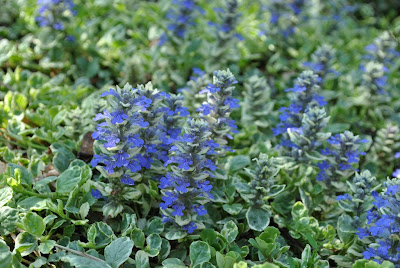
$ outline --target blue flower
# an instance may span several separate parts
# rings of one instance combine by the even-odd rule
[[[112,124],[117,124],[117,123],[119,124],[124,123],[125,120],[129,118],[128,117],[122,110],[118,110],[116,111],[111,113],[112,118],[111,121]]]
[[[342,200],[350,200],[351,202],[352,198],[352,197],[347,194],[343,194],[345,195],[341,195],[337,196],[337,200],[336,198],[337,201]]]
[[[167,188],[173,186],[173,176],[172,178],[171,174],[167,173],[165,177],[161,177],[160,181],[160,185],[158,187],[161,189]]]
[[[220,146],[210,139],[210,134],[207,122],[200,120],[190,119],[187,123],[184,134],[174,141],[170,151],[170,158],[164,165],[173,165],[170,172],[160,179],[160,183],[159,188],[162,189],[164,202],[160,204],[162,210],[172,210],[171,217],[189,215],[193,219],[197,216],[205,215],[206,211],[203,204],[210,201],[213,197],[210,192],[212,188],[209,181],[204,179],[212,175],[216,168],[215,164],[210,158],[212,154],[206,154],[210,151],[213,151]],[[193,232],[196,226],[192,225],[187,228],[182,226],[185,230]]]
[[[171,214],[173,216],[184,216],[183,210],[185,210],[185,206],[182,204],[176,204],[172,206],[173,211],[174,210]]]
[[[148,155],[138,154],[137,156],[137,160],[138,160],[141,166],[147,169],[150,169],[151,165],[151,164],[154,160]]]
[[[241,107],[239,105],[239,101],[240,100],[231,97],[227,98],[224,102],[224,105],[229,105],[229,108],[232,109]]]
[[[285,92],[302,92],[308,89],[304,86],[298,85],[297,84],[292,88],[285,89]]]
[[[160,206],[162,209],[166,209],[174,203],[177,199],[177,197],[175,193],[171,192],[166,192],[162,198],[161,198],[164,202],[165,203],[161,203]]]
[[[90,163],[93,167],[97,166],[99,163],[103,163],[108,160],[110,159],[107,156],[103,155],[94,155],[93,158]]]
[[[300,76],[296,79],[294,87],[284,90],[291,93],[289,94],[291,102],[288,107],[282,107],[278,110],[282,113],[279,116],[280,122],[273,130],[274,136],[282,135],[281,142],[279,146],[284,150],[285,154],[293,156],[295,160],[306,159],[301,155],[306,153],[310,154],[316,144],[321,143],[317,140],[319,136],[317,132],[323,129],[327,122],[325,111],[319,108],[326,104],[322,96],[318,95],[319,86],[320,80],[318,76],[311,71],[303,71]],[[292,141],[295,137],[288,132],[295,132],[298,134],[296,143]],[[302,133],[304,128],[308,129],[307,135]],[[314,122],[315,127],[310,127],[310,122]]]
[[[323,155],[328,156],[328,160],[330,163],[330,167],[331,171],[329,176],[321,174],[320,178],[329,179],[336,179],[336,170],[345,171],[350,175],[356,170],[351,164],[358,164],[360,155],[365,155],[365,152],[360,151],[361,144],[368,142],[368,140],[360,139],[349,131],[345,131],[344,133],[338,134],[332,136],[327,139],[328,142],[331,146],[331,148],[324,148],[321,152]],[[342,176],[347,173],[338,173]]]
[[[182,180],[177,180],[177,185],[175,189],[180,192],[183,193],[187,193],[188,191],[187,187],[190,187],[191,184],[184,179],[180,179]]]
[[[140,108],[141,106],[141,111],[146,111],[147,108],[152,104],[152,100],[148,98],[145,96],[141,96],[134,100],[135,105],[139,106]]]
[[[95,189],[91,189],[91,192],[92,196],[96,198],[97,199],[102,198],[104,197],[99,190]]]
[[[159,137],[163,135],[161,125],[161,120],[169,111],[166,110],[162,102],[171,98],[170,95],[162,93],[152,87],[151,83],[144,85],[139,85],[135,89],[127,83],[123,88],[117,87],[101,94],[102,97],[108,97],[110,106],[112,107],[112,111],[105,110],[95,116],[95,120],[98,121],[97,130],[91,135],[95,139],[103,142],[98,145],[105,147],[101,149],[102,155],[95,155],[91,163],[94,166],[100,165],[109,174],[115,174],[107,178],[110,183],[114,181],[119,183],[111,183],[112,190],[112,194],[120,192],[122,185],[134,185],[135,182],[130,172],[135,173],[140,172],[144,169],[150,169],[153,162],[161,155],[164,160],[168,159],[168,155],[160,149],[166,144],[160,144]],[[176,121],[171,123],[168,133],[176,133]],[[176,104],[173,108],[178,113],[185,113],[185,109]],[[114,196],[113,199],[122,199],[122,197]],[[119,178],[116,174],[122,174]],[[118,149],[117,153],[114,149]]]
[[[110,95],[115,97],[119,100],[121,100],[120,96],[114,89],[110,88],[109,91],[105,92],[104,92],[100,95],[101,97],[110,96]]]
[[[208,104],[202,104],[201,107],[197,108],[197,110],[195,110],[203,114],[204,115],[209,115],[213,110],[214,112],[214,107]]]
[[[365,228],[359,229],[358,235],[361,240],[367,236],[369,240],[374,242],[363,252],[364,258],[376,261],[388,260],[395,264],[396,267],[400,265],[400,260],[398,252],[397,238],[400,233],[400,224],[398,220],[398,216],[400,212],[400,199],[398,194],[400,190],[400,185],[398,179],[393,179],[385,182],[384,185],[386,190],[379,194],[373,191],[373,195],[375,199],[374,206],[371,210],[368,211],[368,226]]]
[[[118,167],[127,166],[129,164],[129,160],[126,158],[129,158],[129,154],[121,150],[119,150],[117,154],[114,155],[115,162],[115,166]]]
[[[134,185],[134,181],[129,175],[125,174],[121,177],[121,180],[120,178],[121,183],[128,185]]]
[[[233,74],[229,70],[223,71],[219,70],[214,72],[214,83],[209,85],[203,92],[207,92],[207,100],[201,107],[196,110],[200,112],[200,117],[208,121],[210,126],[210,130],[214,135],[210,138],[214,140],[221,139],[225,140],[232,138],[231,133],[237,133],[237,127],[234,120],[229,117],[232,110],[239,107],[238,101],[231,96],[234,89],[234,85],[237,81]],[[220,146],[215,152],[224,153],[224,147]]]
[[[207,210],[205,209],[204,205],[193,205],[193,209],[195,213],[196,213],[200,216],[202,216],[206,214],[207,214]]]
[[[129,136],[128,134],[127,140],[130,144],[131,149],[132,148],[136,147],[140,147],[143,146],[144,142],[143,139],[141,139],[139,134],[130,134]]]
[[[203,191],[208,193],[209,192],[210,192],[213,187],[212,184],[211,186],[209,181],[200,181],[198,182],[197,183],[197,187]]]
[[[189,234],[194,232],[197,228],[196,224],[193,222],[192,222],[187,225],[183,226],[183,228],[185,231],[186,229]]]
[[[132,172],[136,172],[140,171],[142,167],[138,161],[131,160],[127,166],[128,169]]]

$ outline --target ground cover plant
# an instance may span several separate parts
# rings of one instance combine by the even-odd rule
[[[400,267],[400,49],[399,45],[400,17],[398,1],[312,0],[226,0],[206,1],[184,0],[0,0],[0,267],[109,267],[223,268],[328,267],[381,268]]]

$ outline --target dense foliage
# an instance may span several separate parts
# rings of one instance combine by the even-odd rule
[[[0,0],[0,267],[114,267],[218,268],[331,267],[400,267],[400,46],[400,17],[397,1],[305,0],[226,0],[206,1],[184,0]]]

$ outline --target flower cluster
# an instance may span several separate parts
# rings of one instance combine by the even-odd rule
[[[152,84],[139,85],[135,89],[127,83],[124,88],[117,87],[103,93],[102,97],[110,96],[108,102],[112,109],[109,113],[108,109],[96,115],[95,120],[100,122],[92,136],[100,146],[91,162],[91,166],[97,166],[101,173],[111,183],[110,188],[103,183],[95,183],[96,189],[92,189],[92,195],[97,198],[106,198],[117,204],[122,200],[130,200],[129,188],[123,185],[133,185],[138,180],[159,178],[160,183],[159,187],[163,193],[162,202],[160,206],[163,212],[164,222],[172,222],[184,228],[191,234],[198,226],[195,222],[198,216],[203,216],[207,212],[204,205],[214,198],[210,192],[212,188],[207,178],[212,177],[216,167],[214,160],[221,147],[226,144],[224,137],[230,133],[232,124],[228,117],[231,110],[238,102],[232,98],[232,84],[236,83],[234,76],[228,71],[215,71],[216,76],[214,84],[210,84],[204,91],[214,95],[208,97],[208,104],[209,110],[207,114],[202,110],[201,116],[208,119],[189,119],[183,131],[184,120],[189,114],[188,109],[182,105],[184,96],[164,93],[153,88]],[[218,138],[221,143],[214,141],[214,137]],[[106,215],[112,216],[116,213]]]
[[[190,119],[187,124],[184,135],[175,141],[173,146],[170,151],[171,155],[170,159],[165,165],[171,165],[172,171],[167,173],[161,180],[159,187],[163,193],[162,202],[160,206],[164,215],[163,218],[164,222],[174,222],[181,226],[191,234],[197,227],[195,221],[197,216],[204,216],[207,212],[204,204],[209,202],[213,197],[210,192],[212,188],[207,178],[212,177],[216,167],[210,156],[216,154],[215,150],[219,145],[210,139],[210,134],[209,127],[206,121],[199,119]]]
[[[270,99],[271,91],[266,79],[264,77],[256,75],[252,75],[244,84],[245,90],[243,94],[244,95],[244,99],[242,103],[242,115],[241,120],[243,125],[247,127],[251,125],[255,125],[260,128],[267,128],[270,124],[268,120],[266,120],[273,110],[274,102]]]
[[[300,76],[296,79],[294,87],[284,90],[291,93],[290,97],[291,103],[288,107],[284,107],[280,108],[280,123],[272,130],[275,136],[283,134],[281,145],[290,148],[295,145],[288,140],[287,129],[295,130],[301,128],[304,113],[310,108],[327,105],[323,97],[318,94],[319,88],[320,78],[312,71],[307,70],[302,72]]]
[[[190,113],[194,113],[196,108],[200,106],[204,97],[203,95],[199,95],[199,93],[210,81],[209,75],[207,74],[199,68],[192,68],[192,74],[190,77],[190,79],[183,88],[177,90],[184,95],[183,103],[185,107],[188,107]]]
[[[253,171],[247,170],[252,177],[250,184],[251,188],[249,198],[250,202],[250,206],[255,207],[261,207],[266,204],[266,197],[271,197],[275,196],[284,190],[285,185],[277,185],[275,178],[279,171],[275,158],[269,158],[268,155],[261,153],[258,158],[255,159],[257,163],[257,168]]]
[[[365,259],[371,259],[379,263],[386,260],[392,262],[396,267],[400,267],[400,246],[399,242],[400,232],[400,181],[395,178],[384,183],[385,190],[380,194],[374,191],[372,193],[375,200],[373,203],[374,207],[368,211],[367,220],[368,227],[358,229],[358,235],[360,239],[368,238],[368,248],[363,253]],[[374,243],[370,243],[371,240]]]
[[[331,133],[326,133],[322,131],[327,125],[329,121],[329,117],[327,116],[324,108],[318,107],[309,107],[303,115],[303,119],[299,128],[292,128],[286,129],[290,139],[287,150],[288,156],[292,157],[297,163],[307,162],[311,154],[321,147],[323,143],[326,139],[330,137]]]
[[[269,11],[270,15],[269,24],[260,24],[260,30],[259,35],[270,35],[275,36],[277,35],[286,38],[294,34],[298,23],[299,17],[303,11],[306,1],[304,0],[287,1],[285,0],[272,0],[263,8]]]
[[[157,145],[158,155],[158,159],[165,163],[169,160],[168,153],[172,146],[174,141],[178,139],[182,132],[182,123],[183,119],[189,115],[188,109],[182,105],[183,99],[183,95],[179,95],[169,94],[171,95],[166,95],[164,113],[161,119],[160,123],[158,127],[161,131],[159,134],[159,139],[163,142]]]
[[[76,16],[76,10],[74,10],[75,5],[72,0],[37,0],[38,10],[38,15],[35,19],[41,27],[50,26],[57,30],[63,30],[65,26],[63,22],[67,16]]]
[[[394,37],[388,31],[384,31],[380,36],[375,39],[372,43],[365,47],[367,54],[365,57],[366,60],[373,61],[387,65],[390,65],[394,59],[400,56],[400,52],[396,51],[397,45],[398,45]]]
[[[360,67],[363,73],[362,78],[362,86],[367,89],[369,93],[373,95],[382,94],[386,94],[385,87],[387,83],[387,76],[386,74],[389,70],[389,68],[392,63],[394,58],[400,56],[400,52],[396,51],[397,44],[396,40],[392,37],[388,31],[384,31],[382,35],[375,39],[372,44],[365,47],[367,53],[364,57],[365,61]]]
[[[237,127],[235,121],[229,118],[229,116],[232,110],[239,107],[239,100],[233,98],[232,93],[234,89],[234,86],[237,82],[233,74],[228,70],[214,71],[213,84],[208,84],[208,86],[199,93],[207,93],[207,101],[202,104],[202,106],[197,109],[200,113],[200,117],[208,121],[211,133],[211,137],[215,142],[219,144],[218,153],[223,156],[223,151],[231,151],[230,147],[226,145],[227,143],[227,138],[232,139],[231,133],[237,133]]]
[[[173,7],[168,12],[166,16],[170,23],[167,26],[167,28],[170,33],[169,35],[163,34],[160,39],[159,44],[160,45],[164,44],[170,37],[177,40],[184,38],[187,31],[188,27],[195,25],[194,16],[193,16],[195,12],[204,13],[204,12],[200,7],[196,5],[195,1],[191,0],[172,0]]]
[[[330,45],[325,44],[321,46],[311,55],[311,61],[309,62],[305,62],[304,61],[303,66],[309,68],[321,78],[322,82],[324,81],[326,76],[328,73],[332,73],[337,74],[337,72],[333,69],[331,67],[333,63],[335,51],[334,50]]]
[[[109,102],[113,110],[110,112],[107,110],[96,115],[95,121],[102,121],[97,125],[97,129],[92,135],[93,139],[103,142],[101,149],[102,154],[96,154],[91,162],[92,167],[101,164],[101,169],[105,171],[107,176],[119,178],[122,184],[130,185],[134,185],[134,178],[140,178],[142,169],[150,169],[151,165],[156,157],[160,160],[168,161],[162,154],[158,154],[158,150],[159,146],[165,143],[170,144],[169,139],[175,136],[174,129],[167,124],[169,119],[165,118],[165,114],[174,118],[177,113],[182,112],[185,114],[185,110],[180,108],[176,109],[161,106],[162,100],[171,98],[170,96],[155,89],[154,90],[150,82],[146,86],[138,85],[138,88],[133,88],[127,83],[124,88],[117,87],[101,94],[102,97],[111,96]]]
[[[363,71],[362,78],[362,87],[369,91],[368,92],[374,96],[374,95],[381,94],[385,94],[386,92],[385,88],[387,84],[387,77],[386,73],[388,72],[388,69],[381,63],[376,62],[372,61],[368,61],[365,65],[361,66],[361,70]]]
[[[237,0],[225,0],[226,6],[225,8],[215,8],[214,10],[219,18],[220,23],[209,22],[209,25],[216,27],[217,31],[218,41],[218,47],[224,46],[227,42],[231,40],[235,37],[240,40],[243,40],[243,37],[235,31],[238,23],[240,15],[237,10],[238,8],[238,4]]]
[[[340,207],[347,213],[353,216],[350,223],[354,230],[358,227],[365,226],[367,214],[367,211],[372,208],[372,203],[374,199],[371,194],[371,190],[377,188],[376,183],[376,178],[372,176],[370,172],[367,170],[360,173],[362,174],[356,173],[356,174],[351,182],[347,181],[346,182],[348,186],[349,192],[343,195],[337,196],[337,200]]]
[[[328,183],[339,180],[336,178],[340,178],[347,177],[357,171],[353,166],[359,162],[359,157],[366,154],[360,149],[362,144],[368,142],[368,140],[361,139],[348,130],[343,133],[337,134],[332,136],[327,140],[330,145],[330,148],[325,148],[320,152],[328,158],[317,165],[321,169],[317,177],[318,181],[327,181]]]

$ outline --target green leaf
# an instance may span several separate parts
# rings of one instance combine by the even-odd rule
[[[41,210],[46,209],[46,200],[42,198],[34,196],[33,196],[26,198],[18,202],[18,207],[28,210]]]
[[[227,256],[222,255],[220,252],[216,252],[216,259],[218,268],[229,268],[233,267],[234,262],[235,264],[235,259],[233,257]]]
[[[102,208],[103,214],[104,216],[114,218],[122,212],[124,208],[123,209],[123,205],[117,202],[110,202],[106,203]]]
[[[161,250],[160,251],[158,257],[159,262],[166,259],[169,255],[171,251],[171,246],[168,240],[164,238],[162,238]]]
[[[221,232],[222,235],[226,238],[229,243],[232,243],[236,238],[239,233],[238,227],[236,225],[233,221],[228,221],[224,226]]]
[[[161,220],[162,219],[157,217],[150,221],[147,228],[144,233],[146,234],[144,235],[156,234],[160,234],[162,233],[164,229],[164,225]]]
[[[37,236],[41,236],[45,229],[45,225],[42,217],[41,217],[35,213],[32,212],[28,212],[24,218],[23,221],[24,227],[26,231],[32,234]]]
[[[204,262],[208,262],[211,258],[211,253],[209,245],[207,243],[200,241],[195,241],[197,242],[193,242],[190,246],[190,255],[191,265],[194,266],[198,264],[200,264]]]
[[[246,155],[238,155],[231,158],[228,163],[228,169],[230,173],[240,170],[249,165],[250,165],[251,161],[250,162],[250,157]]]
[[[136,268],[150,268],[149,262],[149,258],[148,254],[144,251],[143,250],[139,250],[136,254],[135,256],[135,260]]]
[[[91,246],[103,247],[109,244],[112,240],[114,236],[114,232],[110,226],[103,222],[95,222],[97,223],[91,225],[89,229],[87,234],[87,238],[89,242],[88,244]]]
[[[115,240],[108,245],[105,249],[104,254],[106,262],[114,268],[117,268],[125,262],[129,257],[131,255],[134,244],[129,238],[125,237],[122,237]]]
[[[246,262],[242,261],[239,262],[234,264],[233,267],[234,268],[248,268],[248,266]]]
[[[380,264],[379,264],[376,262],[375,261],[362,259],[363,260],[358,260],[354,263],[352,267],[355,268],[394,268],[395,266],[394,264],[388,261],[385,261]]]
[[[122,217],[121,226],[121,236],[125,236],[130,233],[131,233],[134,228],[135,228],[136,222],[136,216],[137,215],[133,214],[124,213]]]
[[[39,257],[32,263],[31,263],[29,267],[32,268],[39,268],[46,264],[47,262],[48,264],[48,262],[47,258],[43,257]]]
[[[112,267],[105,262],[101,262],[96,260],[81,256],[72,254],[67,254],[60,259],[63,260],[61,261],[70,263],[71,265],[77,268],[94,268],[92,267],[101,268],[110,268]]]
[[[79,183],[81,179],[80,175],[81,173],[81,168],[77,166],[75,166],[69,168],[62,173],[60,175],[57,180],[57,185],[56,192],[63,194],[69,194]]]
[[[12,254],[9,247],[7,245],[4,241],[0,239],[0,267],[9,268],[13,267],[12,266]]]
[[[85,219],[89,212],[90,206],[88,202],[86,202],[82,204],[79,211],[80,215],[82,219]]]
[[[353,226],[353,218],[346,214],[343,214],[339,217],[338,222],[338,228],[340,232],[349,233],[354,233],[358,230]]]
[[[13,195],[13,191],[11,187],[6,186],[6,187],[0,189],[0,208],[4,206],[6,204],[12,199]]]
[[[304,205],[302,202],[298,201],[299,202],[296,202],[292,208],[292,209],[291,213],[294,220],[297,220],[301,218],[309,216],[308,215],[308,210]]]
[[[154,257],[158,255],[161,249],[162,241],[161,237],[157,234],[152,234],[146,238],[146,240],[147,246],[145,250],[149,255],[150,257]]]
[[[7,235],[15,231],[17,222],[18,222],[18,211],[15,209],[6,206],[0,208],[0,235]]]
[[[263,263],[265,264],[261,264],[253,266],[253,268],[278,268],[280,267],[276,265],[271,263]]]
[[[50,147],[53,153],[54,153],[53,162],[54,167],[60,172],[64,172],[68,167],[71,161],[75,159],[76,158],[74,154],[64,145],[60,143],[53,143]]]
[[[49,254],[50,252],[54,247],[56,243],[56,241],[52,240],[48,240],[41,242],[38,248],[40,251],[41,252],[45,254]]]
[[[165,268],[186,268],[186,267],[183,262],[179,259],[175,258],[171,258],[167,259],[162,262],[162,266]]]
[[[241,211],[243,209],[243,205],[239,204],[224,204],[223,207],[224,210],[228,213],[232,215],[238,215]]]
[[[196,268],[216,268],[212,263],[208,262],[204,262],[195,266],[193,267]]]
[[[271,215],[269,211],[267,209],[261,208],[249,208],[249,209],[246,214],[246,218],[248,222],[249,226],[252,230],[260,231],[260,232],[267,228],[269,224]]]
[[[20,175],[21,184],[28,187],[31,187],[33,179],[33,175],[29,172],[22,166],[12,163],[8,163],[8,168],[10,171],[12,177],[14,177],[16,172],[16,169],[19,169]]]
[[[135,247],[143,249],[145,242],[145,236],[143,232],[139,229],[137,228],[133,230],[131,234],[131,238],[134,243]]]
[[[165,238],[169,240],[176,240],[181,239],[187,236],[187,232],[185,231],[175,229],[171,229],[164,233],[165,234]]]
[[[17,250],[22,256],[26,256],[33,252],[36,248],[38,246],[37,242],[37,238],[31,234],[27,232],[25,232],[19,234],[16,239],[15,246],[14,250]]]

